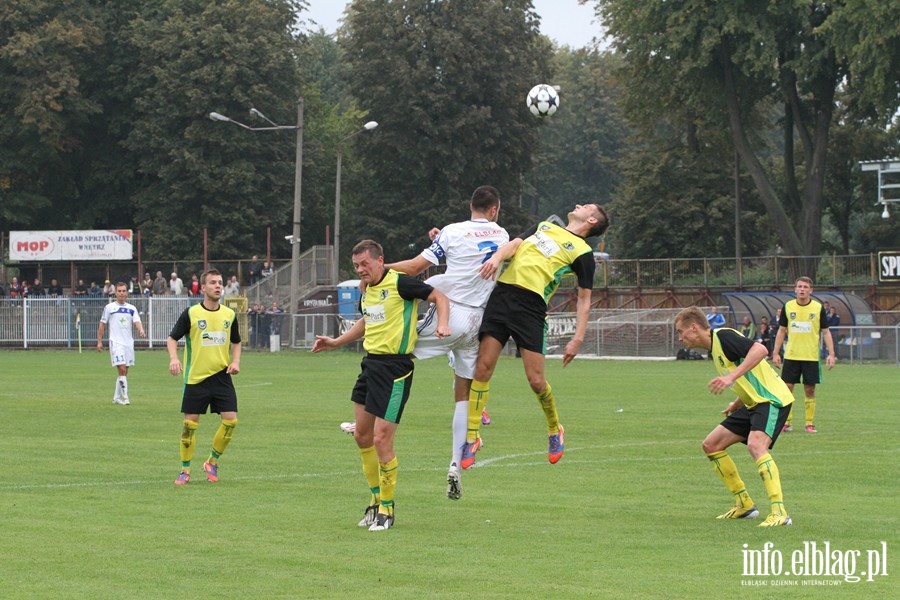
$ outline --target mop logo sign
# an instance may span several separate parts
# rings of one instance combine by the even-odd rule
[[[887,555],[888,551],[887,542],[882,541],[879,547],[865,550],[855,549],[844,550],[832,546],[830,542],[803,541],[802,547],[791,550],[779,550],[773,542],[767,542],[758,550],[745,543],[742,547],[742,586],[834,586],[846,583],[873,582],[880,578],[888,576]]]

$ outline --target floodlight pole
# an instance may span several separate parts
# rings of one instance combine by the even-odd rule
[[[296,148],[295,161],[294,199],[293,214],[293,225],[291,245],[292,252],[291,257],[290,307],[289,314],[293,314],[298,311],[300,276],[300,261],[301,221],[302,211],[301,200],[303,132],[304,122],[304,100],[301,96],[297,102]]]
[[[340,225],[341,221],[340,216],[341,190],[342,157],[344,148],[343,143],[358,134],[376,128],[379,124],[375,121],[369,121],[360,129],[341,139],[338,143],[335,192],[334,219],[334,241],[332,263],[332,278],[335,285],[339,284],[339,261],[340,239]]]
[[[297,101],[297,120],[296,125],[278,125],[254,108],[250,111],[252,115],[262,118],[272,125],[268,127],[252,127],[216,112],[210,112],[208,116],[213,121],[230,122],[244,129],[255,132],[262,131],[296,130],[296,146],[292,236],[290,236],[291,246],[291,266],[290,299],[289,315],[295,313],[298,309],[298,301],[300,282],[300,254],[301,200],[303,130],[304,126],[304,100],[301,96]]]

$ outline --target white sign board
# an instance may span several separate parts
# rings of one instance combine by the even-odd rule
[[[133,260],[133,230],[77,230],[75,231],[10,231],[9,259],[13,261],[84,261],[107,260]]]

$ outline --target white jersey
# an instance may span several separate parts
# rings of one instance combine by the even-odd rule
[[[110,345],[117,344],[128,346],[133,348],[134,344],[133,329],[133,323],[141,323],[141,319],[137,308],[133,305],[128,303],[120,304],[117,302],[113,302],[105,306],[100,322],[108,326]]]
[[[422,252],[421,256],[436,266],[444,257],[447,267],[445,273],[438,277],[429,278],[426,282],[445,294],[452,301],[472,307],[484,308],[494,286],[494,281],[482,279],[477,272],[482,264],[488,260],[497,250],[509,241],[509,235],[506,230],[494,223],[482,218],[446,225],[429,248]]]

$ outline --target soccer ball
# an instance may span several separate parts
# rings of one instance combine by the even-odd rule
[[[558,93],[554,87],[546,84],[538,84],[529,91],[526,100],[526,105],[534,116],[541,118],[547,117],[553,115],[558,109],[560,102]]]

